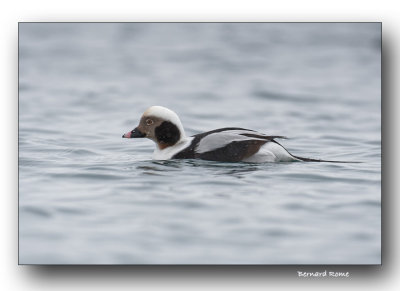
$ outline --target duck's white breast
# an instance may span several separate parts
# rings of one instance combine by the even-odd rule
[[[166,160],[170,159],[176,154],[184,149],[190,145],[192,140],[193,140],[193,137],[187,137],[173,146],[168,147],[162,150],[157,147],[153,153],[153,157],[152,158],[156,160]]]

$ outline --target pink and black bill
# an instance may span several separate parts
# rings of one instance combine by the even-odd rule
[[[146,134],[141,132],[136,128],[131,131],[127,133],[126,133],[121,137],[124,138],[142,138],[146,136]]]

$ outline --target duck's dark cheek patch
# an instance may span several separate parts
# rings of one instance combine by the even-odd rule
[[[180,132],[176,125],[168,121],[164,121],[161,125],[155,128],[155,135],[157,139],[158,142],[166,145],[171,146],[178,142],[180,138]]]

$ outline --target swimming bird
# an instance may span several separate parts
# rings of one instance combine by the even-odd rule
[[[269,136],[256,131],[237,127],[229,127],[217,129],[188,137],[177,114],[170,109],[160,106],[152,106],[143,113],[138,126],[131,131],[124,134],[122,138],[148,138],[156,143],[156,148],[153,154],[153,159],[159,160],[180,159],[197,159],[226,162],[247,162],[254,163],[277,162],[311,161],[318,162],[332,162],[307,158],[302,158],[291,154],[279,143],[274,139],[285,138],[284,136]]]

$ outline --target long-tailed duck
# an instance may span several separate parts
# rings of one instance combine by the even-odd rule
[[[141,138],[145,137],[153,140],[156,144],[156,148],[153,154],[153,159],[159,160],[178,159],[198,159],[227,162],[250,162],[254,163],[275,162],[312,161],[319,162],[324,160],[319,160],[299,157],[291,154],[280,144],[274,139],[286,137],[280,136],[269,136],[252,130],[234,127],[230,127],[218,129],[195,135],[190,137],[186,136],[183,126],[177,114],[169,109],[161,106],[152,106],[144,112],[137,127],[121,137],[126,138]]]

